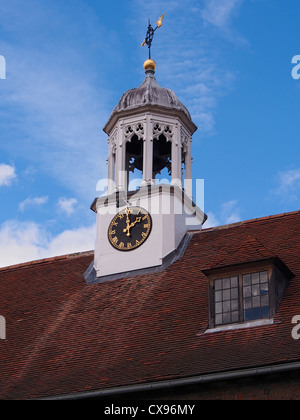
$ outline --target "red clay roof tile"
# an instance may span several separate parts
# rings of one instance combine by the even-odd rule
[[[148,383],[152,381],[180,378],[210,373],[296,361],[300,359],[299,342],[291,338],[292,318],[300,313],[300,211],[286,214],[244,222],[230,226],[208,229],[195,233],[183,257],[162,273],[150,274],[87,286],[82,276],[94,258],[91,252],[33,262],[6,268],[0,270],[0,314],[6,318],[7,340],[0,340],[0,399],[23,399],[56,396],[103,389],[125,385]],[[208,323],[208,281],[202,270],[219,264],[251,261],[259,256],[274,255],[281,259],[295,275],[285,291],[273,324],[244,329],[205,334]]]

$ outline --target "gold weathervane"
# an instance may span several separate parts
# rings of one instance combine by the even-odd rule
[[[149,23],[147,32],[146,37],[142,44],[142,46],[143,46],[147,45],[149,49],[149,60],[151,60],[151,47],[155,31],[162,26],[165,13],[163,13],[163,14],[158,20],[156,23],[157,26],[154,30],[149,19]]]

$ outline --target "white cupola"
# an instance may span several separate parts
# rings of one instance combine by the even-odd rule
[[[187,109],[178,99],[173,91],[159,86],[154,76],[156,67],[155,61],[148,59],[144,65],[146,76],[141,85],[124,93],[105,126],[104,131],[108,136],[109,151],[108,156],[108,176],[107,195],[94,200],[92,208],[97,214],[97,234],[94,263],[87,280],[88,283],[99,282],[127,273],[133,275],[147,269],[164,269],[168,260],[170,264],[175,259],[170,257],[181,253],[180,249],[188,232],[201,229],[207,216],[193,203],[192,178],[192,159],[191,150],[192,136],[197,129]],[[128,190],[129,173],[140,171],[141,181],[137,188],[132,191]],[[157,183],[156,178],[159,173],[166,169],[170,175],[170,183]]]
[[[109,137],[108,175],[109,183],[108,193],[110,194],[116,191],[126,191],[130,171],[137,169],[142,171],[142,180],[141,187],[155,183],[155,176],[165,168],[169,169],[171,176],[171,183],[181,188],[184,182],[185,188],[185,193],[192,199],[192,166],[191,147],[192,135],[197,129],[187,109],[178,99],[172,90],[160,87],[154,76],[156,66],[153,60],[147,60],[144,65],[146,76],[142,84],[137,88],[127,91],[113,111],[104,129]],[[184,167],[185,181],[181,178]]]

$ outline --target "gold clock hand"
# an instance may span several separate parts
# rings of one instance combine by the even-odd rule
[[[134,223],[134,226],[136,223],[140,223],[142,218],[141,217],[137,217]]]
[[[130,228],[134,226],[135,226],[136,223],[140,223],[141,221],[141,217],[140,217],[136,218],[136,220],[132,223],[130,224],[129,228]]]
[[[135,221],[130,224],[127,224],[127,225],[126,229],[123,229],[124,234],[125,233],[127,232],[126,236],[130,236],[130,229],[135,226],[136,223],[140,223],[142,218],[141,217],[137,217]]]
[[[130,211],[128,207],[126,210],[126,219],[127,227],[126,227],[128,230],[128,226],[130,225],[130,218],[129,217]]]
[[[125,233],[127,232],[127,236],[130,236],[129,229],[130,231],[130,221],[129,217],[130,211],[128,207],[126,210],[126,223],[127,225],[125,229],[123,229],[124,234]]]

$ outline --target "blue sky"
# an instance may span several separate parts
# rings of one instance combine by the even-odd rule
[[[0,54],[6,61],[6,78],[0,80],[0,266],[64,254],[94,249],[95,215],[89,207],[95,197],[97,180],[106,177],[107,138],[102,129],[124,91],[139,85],[144,79],[143,63],[147,56],[147,49],[141,47],[149,17],[153,23],[165,11],[164,25],[155,36],[152,53],[157,64],[156,79],[160,85],[174,90],[180,100],[187,106],[198,129],[193,138],[194,178],[205,179],[205,211],[209,217],[206,227],[298,210],[300,201],[299,120],[300,98],[300,80],[292,78],[292,58],[300,53],[300,0],[157,0],[146,2],[139,0],[118,1],[82,0],[0,0]]]

